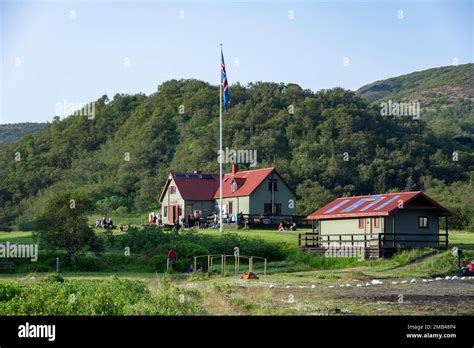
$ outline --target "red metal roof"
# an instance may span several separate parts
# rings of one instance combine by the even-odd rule
[[[401,203],[405,205],[417,197],[422,196],[445,213],[450,215],[450,212],[420,191],[408,192],[392,193],[339,198],[331,202],[325,206],[309,215],[308,219],[312,220],[356,217],[373,216],[385,216],[398,209]]]
[[[249,196],[275,169],[274,167],[269,167],[271,168],[267,168],[252,170],[240,171],[234,174],[230,173],[224,174],[223,179],[223,197]],[[237,185],[237,190],[233,193],[231,186],[235,178]],[[219,184],[213,198],[219,198]]]
[[[173,178],[176,185],[181,195],[184,200],[212,200],[216,191],[219,186],[219,174],[204,174],[188,173],[172,173]]]
[[[173,179],[181,195],[184,200],[212,200],[219,197],[219,174],[189,173],[171,173]],[[274,167],[260,169],[239,171],[234,174],[229,173],[223,174],[223,197],[249,196],[272,172],[276,172]],[[160,202],[164,194],[170,181],[168,180],[160,196]],[[233,193],[231,186],[235,179],[238,188]]]

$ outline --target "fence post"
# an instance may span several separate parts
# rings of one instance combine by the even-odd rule
[[[193,272],[195,273],[197,270],[197,257],[194,257],[194,267]]]
[[[445,244],[447,250],[449,246],[448,237],[448,217],[446,214],[445,219],[445,232],[446,236],[444,237],[446,237]]]
[[[211,273],[210,266],[211,261],[210,263],[210,255],[208,255],[208,275],[212,274]]]
[[[264,262],[264,275],[266,275],[267,265],[267,260],[265,257]]]
[[[224,276],[224,255],[221,255],[221,275]]]

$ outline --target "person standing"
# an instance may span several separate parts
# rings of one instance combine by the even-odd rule
[[[190,214],[187,214],[185,220],[185,227],[188,228],[190,227]]]
[[[176,248],[174,245],[168,252],[167,257],[167,270],[168,272],[172,272],[174,269],[175,264],[177,259]]]

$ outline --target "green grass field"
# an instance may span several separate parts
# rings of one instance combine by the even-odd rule
[[[24,292],[10,305],[9,301],[0,304],[0,314],[11,315],[21,309],[23,314],[54,313],[65,315],[77,314],[76,309],[67,307],[63,309],[64,299],[48,292],[64,286],[63,293],[77,287],[91,298],[87,300],[89,308],[93,308],[92,315],[104,315],[94,313],[114,313],[113,308],[129,308],[116,312],[120,315],[154,315],[158,314],[177,315],[368,315],[474,315],[473,308],[465,301],[459,301],[460,297],[471,296],[474,281],[446,281],[443,276],[456,274],[459,270],[450,250],[416,249],[401,252],[389,259],[363,260],[325,257],[292,253],[286,260],[269,262],[267,275],[263,275],[263,265],[256,262],[254,269],[259,275],[259,280],[244,280],[233,274],[233,259],[228,260],[226,277],[220,276],[220,261],[214,267],[215,274],[209,276],[205,273],[174,273],[169,280],[167,275],[161,272],[145,271],[139,255],[118,271],[68,271],[60,273],[65,283],[55,285],[51,283],[55,275],[43,272],[17,272],[13,274],[0,273],[0,286],[15,292],[20,285]],[[283,244],[296,249],[297,235],[306,231],[285,232],[254,230],[245,231],[226,228],[225,235],[234,234],[252,241],[257,237],[271,244]],[[146,301],[135,303],[126,299],[128,295],[115,301],[115,297],[109,299],[110,305],[104,307],[99,300],[94,303],[94,286],[105,297],[114,289],[115,276],[133,283],[128,284],[116,283],[138,299],[144,294],[134,294],[142,284],[150,291]],[[463,264],[474,257],[474,250],[469,250],[474,244],[474,233],[459,231],[450,231],[450,246],[458,245],[465,249]],[[0,232],[0,243],[10,242],[31,243],[33,239],[31,232]],[[123,252],[118,248],[107,247],[103,256],[119,260]],[[218,230],[207,229],[196,232],[217,239],[224,238]],[[180,307],[176,299],[185,292],[194,301]],[[382,280],[385,285],[364,287],[374,279]],[[403,294],[408,301],[402,306],[397,301],[399,294]],[[244,272],[247,266],[243,261],[239,273]],[[431,278],[431,283],[421,283],[422,278]],[[436,276],[442,276],[444,281],[433,281]],[[100,235],[105,231],[97,229],[96,234]],[[418,279],[416,285],[411,282],[412,278]],[[124,234],[114,230],[116,236]]]

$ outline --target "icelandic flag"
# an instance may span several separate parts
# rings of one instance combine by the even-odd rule
[[[228,84],[225,66],[222,48],[221,49],[221,82],[223,90],[224,105],[226,112],[228,109],[229,101],[229,97]]]

